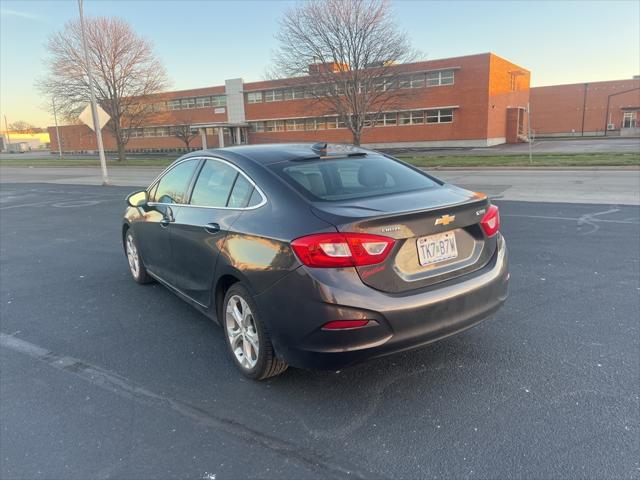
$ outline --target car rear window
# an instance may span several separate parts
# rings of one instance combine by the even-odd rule
[[[272,169],[289,184],[312,200],[317,201],[337,201],[363,198],[431,188],[438,185],[433,179],[422,173],[388,157],[368,154],[364,157],[309,160],[271,165]]]

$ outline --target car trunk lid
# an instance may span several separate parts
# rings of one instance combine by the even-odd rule
[[[477,270],[488,262],[495,250],[495,237],[486,238],[479,223],[489,206],[489,201],[485,195],[466,190],[447,184],[423,190],[368,198],[363,201],[315,202],[312,209],[315,215],[333,224],[339,231],[377,234],[393,238],[397,241],[387,258],[380,264],[355,267],[364,284],[385,292],[400,293],[427,286]]]

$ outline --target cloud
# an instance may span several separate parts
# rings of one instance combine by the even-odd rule
[[[5,17],[16,17],[29,19],[34,20],[40,20],[40,17],[34,14],[27,12],[20,11],[9,9],[2,8],[0,11],[0,16]]]

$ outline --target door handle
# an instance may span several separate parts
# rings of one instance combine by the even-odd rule
[[[214,234],[220,231],[220,225],[216,223],[209,223],[205,225],[204,224],[204,229],[209,233]]]

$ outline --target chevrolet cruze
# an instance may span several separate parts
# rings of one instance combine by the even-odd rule
[[[366,359],[422,346],[468,329],[496,311],[506,301],[509,276],[505,241],[500,232],[499,211],[485,195],[458,188],[388,155],[355,147],[321,144],[274,144],[205,150],[191,153],[176,160],[145,190],[130,194],[122,228],[123,245],[133,279],[140,284],[156,280],[221,325],[230,356],[243,374],[254,379],[263,379],[282,373],[288,367],[336,369]]]

